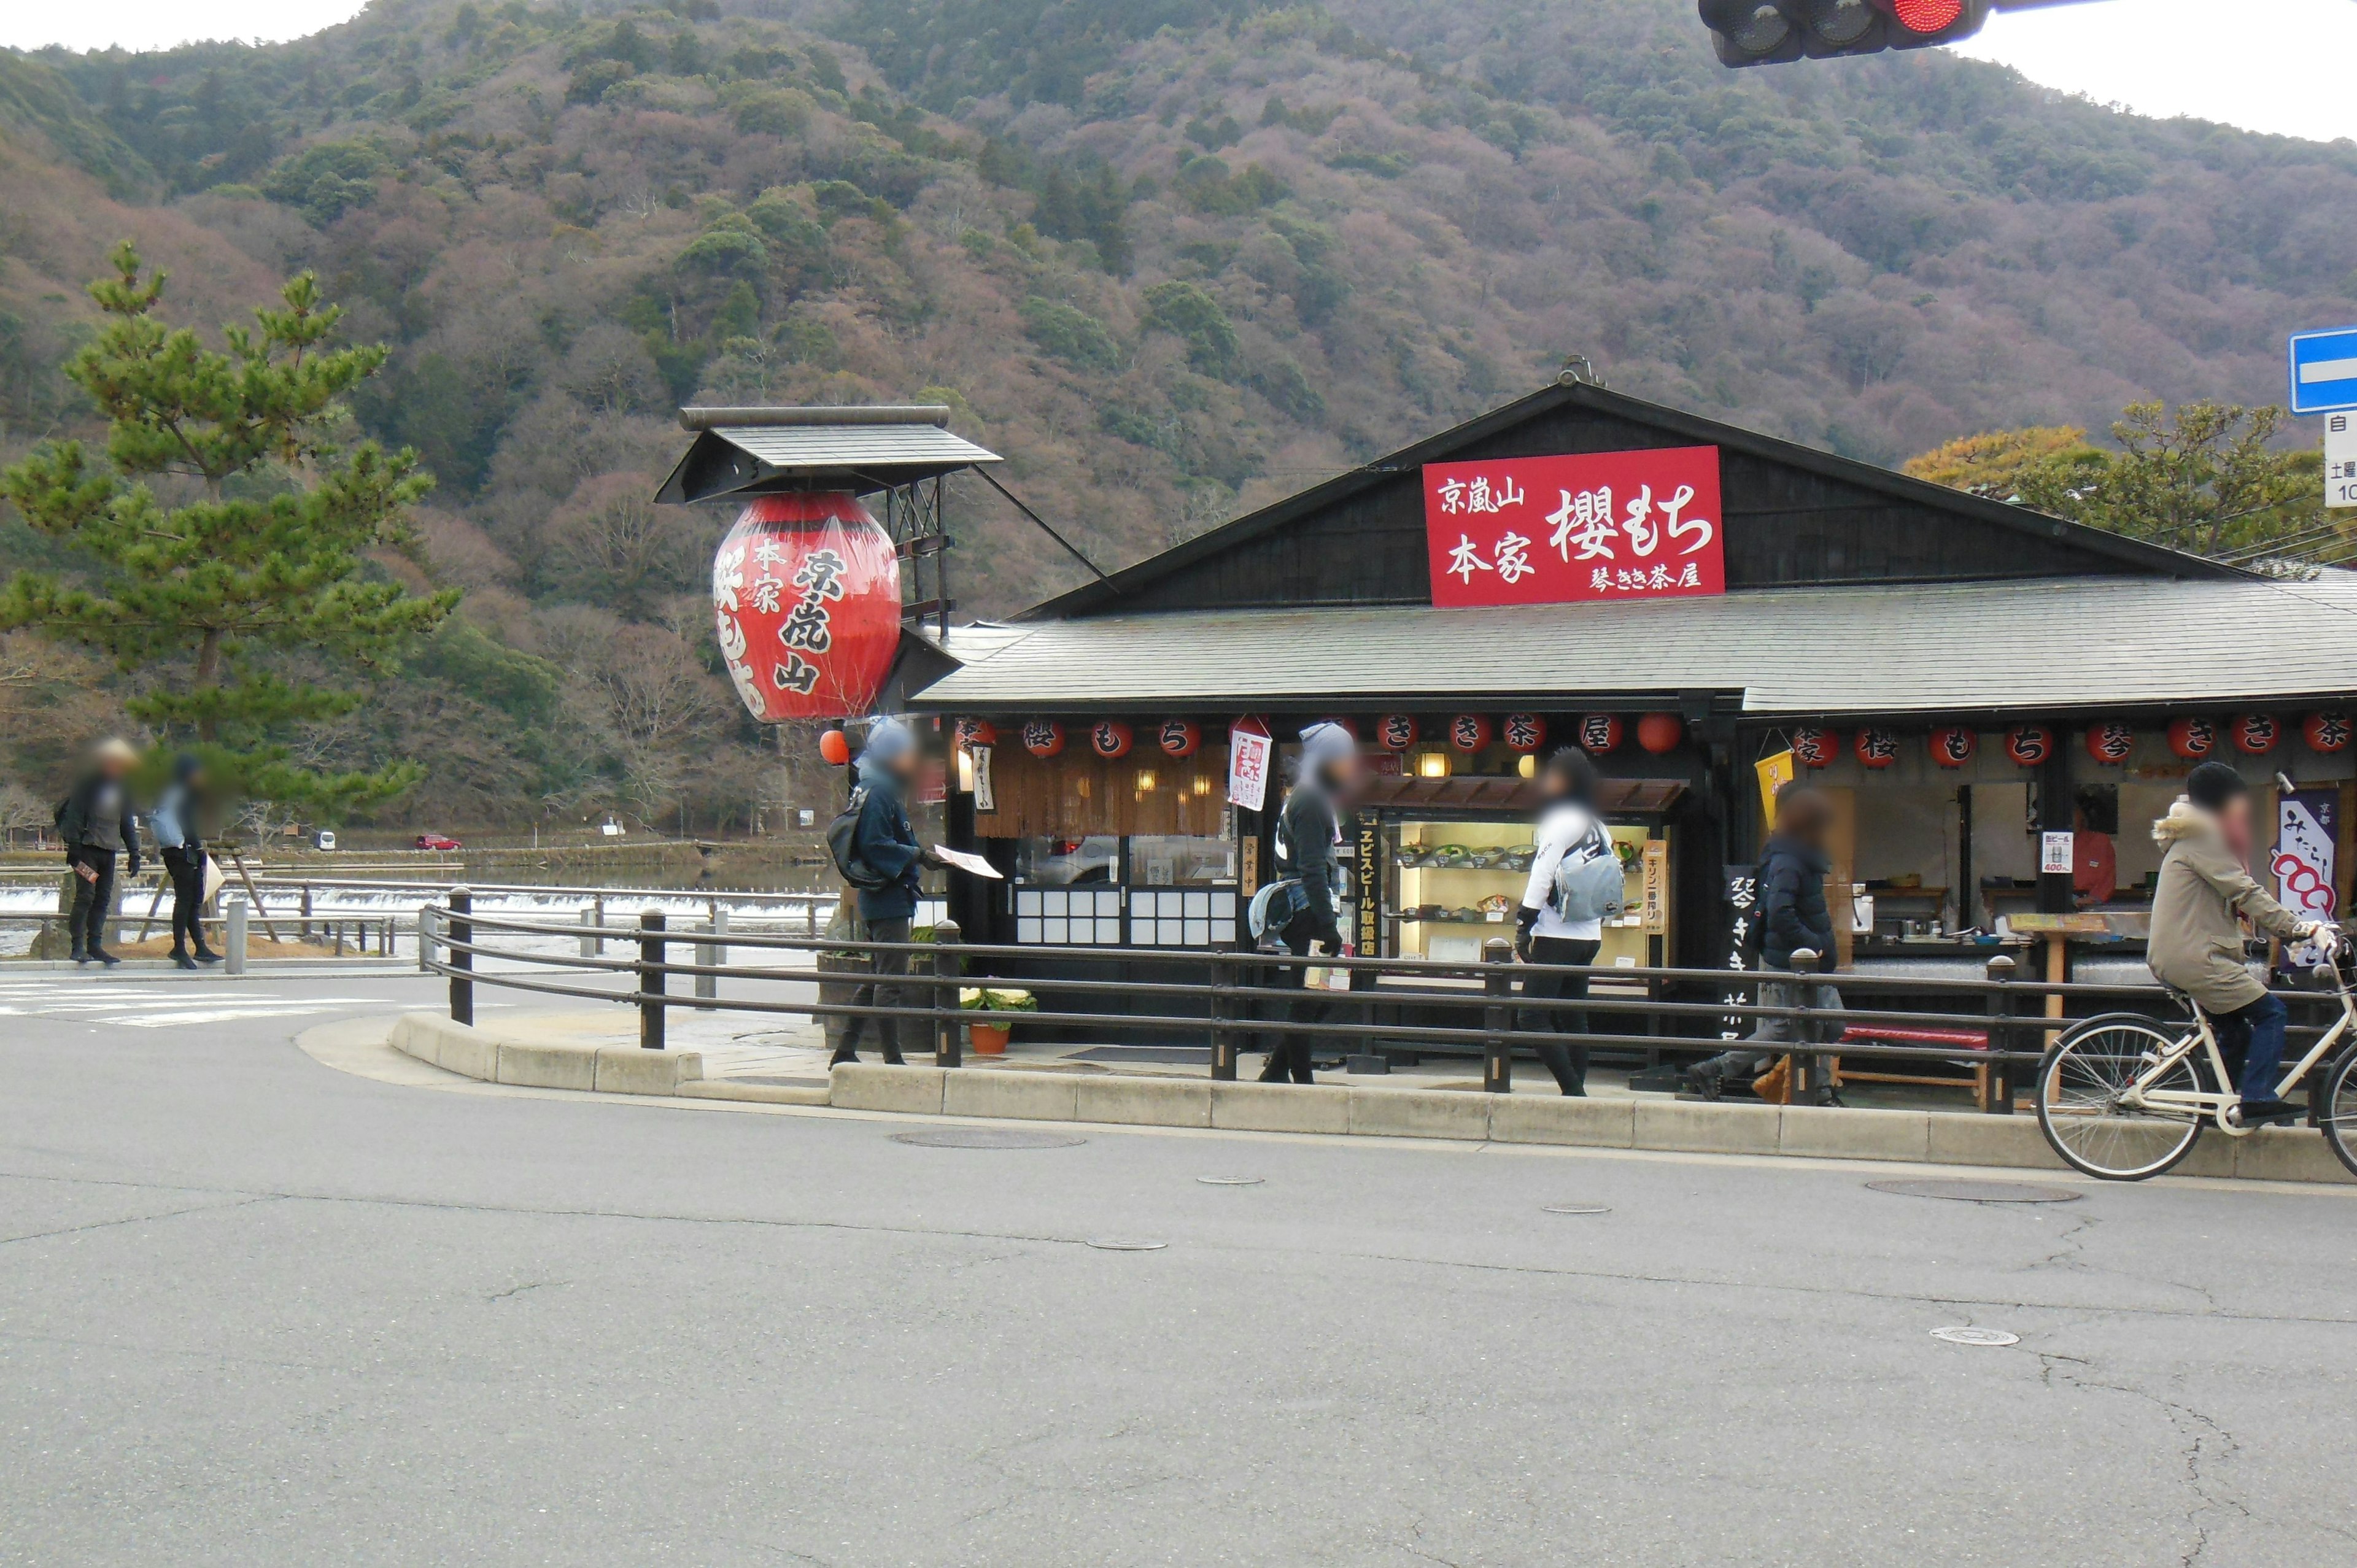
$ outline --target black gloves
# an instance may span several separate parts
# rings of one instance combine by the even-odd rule
[[[1533,961],[1532,957],[1534,926],[1541,911],[1525,906],[1518,910],[1513,947],[1517,958],[1525,963]]]

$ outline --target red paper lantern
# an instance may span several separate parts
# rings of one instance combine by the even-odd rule
[[[2034,767],[2042,765],[2053,755],[2055,741],[2053,731],[2043,725],[2021,725],[2007,731],[2004,748],[2009,759],[2020,767]]]
[[[1672,751],[1680,744],[1684,735],[1684,723],[1675,714],[1652,713],[1641,716],[1637,727],[1637,738],[1641,748],[1650,754],[1660,755]]]
[[[1952,769],[1961,768],[1973,757],[1976,749],[1976,734],[1969,728],[1961,726],[1946,726],[1932,731],[1930,739],[1930,748],[1933,759],[1940,768]]]
[[[2281,726],[2273,715],[2265,714],[2244,714],[2232,720],[2228,728],[2235,747],[2246,755],[2260,756],[2272,752],[2281,736]]]
[[[1530,714],[1513,714],[1506,716],[1502,725],[1502,738],[1511,750],[1520,753],[1534,753],[1544,746],[1546,735],[1546,724],[1542,716]]]
[[[2215,726],[2207,719],[2186,717],[2172,721],[2167,733],[2168,743],[2172,752],[2183,760],[2199,761],[2208,757],[2214,749],[2217,738]]]
[[[822,759],[831,765],[839,767],[847,765],[852,757],[847,737],[840,728],[829,728],[822,733],[819,741],[819,749]]]
[[[882,687],[899,643],[902,613],[896,548],[889,535],[856,497],[842,492],[764,494],[751,499],[722,542],[715,557],[711,589],[718,646],[733,683],[748,711],[760,722],[857,716],[869,711]]]
[[[2100,764],[2115,767],[2124,764],[2133,750],[2135,742],[2134,727],[2125,721],[2101,721],[2090,726],[2085,735],[2084,744],[2088,756]]]
[[[1796,763],[1805,768],[1819,769],[1829,768],[1838,756],[1840,746],[1839,736],[1834,732],[1821,727],[1805,726],[1794,729],[1792,737],[1792,748]]]
[[[1032,755],[1044,759],[1060,755],[1065,744],[1065,735],[1060,724],[1054,720],[1036,719],[1026,723],[1022,734],[1023,746]]]
[[[1589,714],[1581,719],[1578,730],[1578,744],[1591,755],[1607,755],[1617,749],[1622,739],[1621,722],[1618,715],[1610,714]]]
[[[1487,717],[1480,714],[1458,714],[1450,721],[1448,733],[1451,745],[1459,751],[1469,753],[1477,752],[1488,745],[1491,737],[1491,726]]]
[[[1183,758],[1193,755],[1200,746],[1201,736],[1200,726],[1193,722],[1181,719],[1171,719],[1164,722],[1159,727],[1157,739],[1162,750],[1171,757]]]
[[[2313,713],[2303,723],[2303,736],[2309,748],[2320,754],[2337,753],[2348,747],[2357,731],[2347,713],[2333,711]]]
[[[1889,768],[1895,764],[1899,752],[1899,739],[1895,733],[1886,728],[1875,726],[1860,729],[1854,742],[1854,753],[1860,765],[1868,769],[1879,770]]]
[[[1098,721],[1091,727],[1090,737],[1092,749],[1097,756],[1108,759],[1117,758],[1126,754],[1132,746],[1134,736],[1131,726],[1122,721],[1107,719]]]
[[[1394,752],[1405,752],[1414,746],[1419,736],[1418,721],[1411,714],[1390,714],[1380,716],[1376,723],[1375,732],[1378,743],[1386,749]]]
[[[956,724],[956,740],[961,746],[995,746],[998,737],[994,725],[985,720],[972,718],[962,718]]]

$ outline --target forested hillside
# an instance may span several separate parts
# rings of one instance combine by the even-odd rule
[[[697,587],[721,521],[648,505],[683,438],[669,416],[680,402],[942,400],[963,433],[1007,455],[1007,482],[1108,567],[1523,392],[1582,353],[1612,385],[1881,462],[2001,424],[2104,424],[2136,396],[2278,398],[2283,331],[2357,312],[2357,150],[2138,119],[2044,93],[1996,69],[1933,53],[1727,74],[1713,62],[1687,0],[1351,0],[1277,9],[1220,0],[689,0],[670,6],[381,0],[356,22],[285,47],[206,46],[144,56],[0,55],[0,460],[87,417],[50,364],[88,321],[80,286],[124,233],[174,272],[173,310],[210,326],[307,266],[350,307],[349,332],[396,350],[354,413],[366,430],[416,447],[441,482],[423,521],[436,574],[468,591],[461,619],[384,684],[370,713],[307,738],[324,757],[421,756],[435,770],[410,812],[479,822],[625,801],[654,820],[739,824],[775,771],[714,670]],[[1071,581],[1071,563],[979,488],[954,494],[963,607],[1004,612]],[[108,707],[36,650],[43,672],[0,690],[0,731],[21,766],[46,770]],[[21,523],[5,523],[0,567],[39,551]]]

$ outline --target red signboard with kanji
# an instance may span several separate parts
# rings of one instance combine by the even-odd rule
[[[1445,607],[1639,599],[1723,594],[1726,587],[1718,448],[1702,446],[1427,465],[1423,467],[1433,605]]]

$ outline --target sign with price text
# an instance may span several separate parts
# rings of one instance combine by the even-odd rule
[[[1725,578],[1718,448],[1703,446],[1437,464],[1423,467],[1433,605],[1445,607],[1641,599],[1723,594]]]

